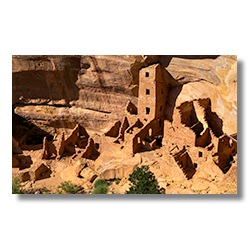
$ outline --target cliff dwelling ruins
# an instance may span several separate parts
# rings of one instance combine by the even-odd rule
[[[219,92],[219,81],[230,81],[229,76],[211,74],[201,70],[195,76],[193,64],[202,65],[207,59],[208,65],[219,62],[220,56],[193,59],[158,56],[132,59],[115,56],[98,56],[58,57],[13,56],[13,116],[12,139],[12,177],[19,177],[27,187],[39,187],[48,186],[52,189],[61,182],[69,180],[81,186],[90,193],[96,180],[105,179],[111,183],[111,193],[124,193],[129,187],[128,177],[138,166],[148,165],[165,193],[202,194],[237,193],[237,128],[227,122],[224,113],[218,111],[221,100],[226,103],[227,97]],[[228,71],[233,81],[237,81],[237,72],[235,66],[237,59],[228,56]],[[237,108],[237,98],[236,103],[230,104],[230,110]],[[112,183],[116,179],[120,180],[119,186]],[[233,118],[238,120],[236,111]],[[203,84],[207,90],[200,89]],[[37,90],[33,86],[40,84]],[[117,73],[121,67],[121,73]]]

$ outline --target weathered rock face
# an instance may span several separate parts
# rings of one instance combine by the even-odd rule
[[[137,99],[134,95],[133,88],[139,87],[133,85],[133,76],[129,70],[138,58],[142,61],[144,61],[143,57],[123,56],[13,56],[12,60],[13,84],[13,104],[22,104],[16,108],[15,113],[26,119],[31,119],[38,122],[38,126],[43,128],[56,127],[72,128],[78,123],[92,130],[102,130],[107,126],[111,125],[114,120],[122,119],[124,106],[130,101],[136,104]],[[61,105],[59,107],[53,105]]]
[[[170,90],[168,98],[169,105],[179,105],[185,101],[189,101],[193,99],[210,97],[212,104],[212,111],[217,113],[223,121],[223,131],[229,134],[234,134],[237,130],[237,56],[124,56],[120,56],[12,56],[13,86],[13,103],[16,107],[15,113],[34,123],[40,128],[54,134],[54,129],[68,128],[72,129],[78,123],[90,130],[97,131],[102,131],[111,126],[114,122],[123,118],[126,104],[130,101],[134,104],[138,104],[138,94],[139,72],[141,68],[160,61],[180,86]]]
[[[73,100],[77,100],[79,97],[79,90],[75,83],[79,73],[81,56],[12,56],[12,82],[13,93],[12,102],[15,103],[19,102],[24,103],[37,103],[35,104],[47,103],[66,104]]]
[[[203,98],[210,98],[212,105],[212,111],[217,113],[219,117],[223,120],[223,130],[225,133],[232,134],[237,132],[237,56],[167,56],[160,56],[160,60],[168,66],[166,68],[173,77],[183,86],[176,100],[176,104],[177,106],[186,101],[191,101],[192,99]]]

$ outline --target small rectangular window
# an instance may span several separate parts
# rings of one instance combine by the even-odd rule
[[[146,72],[146,75],[144,76],[149,77],[149,72]]]
[[[150,95],[150,90],[148,89],[146,89],[146,95]]]
[[[149,114],[150,112],[150,108],[146,107],[146,114]]]
[[[161,89],[161,94],[163,94],[163,89]]]
[[[162,106],[160,106],[160,111],[162,111]]]

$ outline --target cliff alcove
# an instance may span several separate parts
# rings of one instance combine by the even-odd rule
[[[95,181],[102,178],[110,182],[110,193],[124,193],[129,187],[128,177],[137,166],[147,165],[155,175],[160,187],[164,188],[166,193],[237,193],[237,57],[228,55],[202,56],[163,55],[133,56],[125,55],[115,56],[93,55],[44,56],[12,56],[12,103],[13,107],[12,120],[12,176],[21,178],[26,187],[50,187],[52,192],[60,182],[69,180],[83,187],[86,192],[92,192]],[[120,179],[119,184],[114,183],[114,179]]]

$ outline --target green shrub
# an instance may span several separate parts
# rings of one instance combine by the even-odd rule
[[[17,178],[14,178],[12,181],[12,194],[51,194],[47,188],[46,187],[38,189],[28,188],[30,189],[23,189],[22,185],[20,184],[22,183],[21,179]],[[84,193],[83,188],[75,184],[74,184],[70,181],[64,181],[66,182],[62,182],[57,188],[57,194],[82,194]]]
[[[12,194],[49,194],[49,190],[47,188],[35,189],[31,188],[27,189],[23,189],[22,184],[21,186],[22,180],[16,177],[12,180]]]
[[[75,184],[74,184],[70,181],[64,181],[66,182],[62,182],[57,188],[57,194],[79,194],[84,193],[83,190],[83,188]]]
[[[99,186],[108,186],[108,182],[104,179],[98,179],[94,184],[94,188],[97,188]]]
[[[24,194],[24,192],[21,186],[21,181],[22,183],[21,179],[20,179],[16,177],[13,179],[12,180],[12,194]]]
[[[101,185],[97,186],[94,190],[92,194],[107,194],[108,190],[108,186],[104,185]]]
[[[130,191],[126,191],[126,194],[160,194],[161,192],[159,189],[159,187],[156,179],[155,178],[154,174],[150,171],[148,166],[143,166],[141,167],[137,167],[137,169],[131,174],[130,175],[129,179],[128,179],[132,184],[129,190]]]
[[[120,181],[120,179],[118,178],[116,178],[115,181],[116,184],[118,185]]]
[[[98,179],[94,184],[94,189],[92,194],[107,194],[108,190],[108,185],[109,185],[107,181],[104,179]]]

